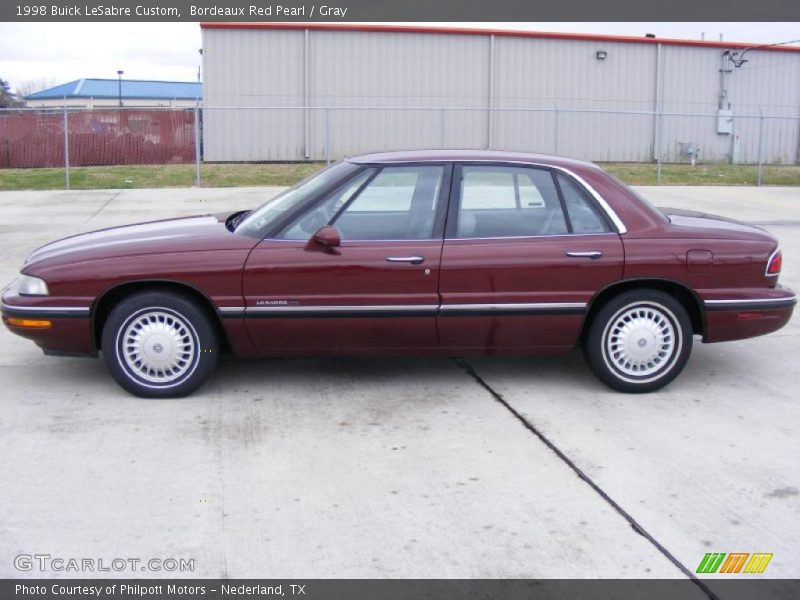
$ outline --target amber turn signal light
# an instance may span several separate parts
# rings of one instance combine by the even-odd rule
[[[12,326],[18,327],[38,329],[47,329],[51,327],[52,323],[50,320],[33,319],[9,317],[7,319],[7,323]]]

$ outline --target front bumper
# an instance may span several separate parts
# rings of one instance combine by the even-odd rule
[[[95,356],[97,352],[92,331],[91,306],[84,298],[56,298],[48,296],[20,296],[12,284],[3,291],[0,309],[3,322],[10,331],[22,337],[32,340],[47,353],[54,354],[85,355]]]

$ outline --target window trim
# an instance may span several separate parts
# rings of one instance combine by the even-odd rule
[[[326,225],[335,227],[335,223],[341,216],[353,203],[361,194],[384,170],[383,168],[378,168],[362,182],[362,183],[344,203],[341,208],[334,213],[328,221]]]
[[[544,239],[560,237],[574,237],[578,236],[582,237],[591,236],[618,236],[617,232],[611,231],[606,232],[579,234],[572,233],[552,234],[542,235],[542,234],[523,236],[508,236],[486,237],[445,237],[445,241],[449,242],[472,241],[508,240]]]
[[[574,231],[569,212],[567,208],[566,201],[559,180],[558,173],[551,171],[551,175],[559,200],[569,234],[573,234]]]

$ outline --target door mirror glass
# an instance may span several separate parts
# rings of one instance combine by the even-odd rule
[[[338,253],[337,249],[341,244],[341,240],[339,232],[335,227],[326,225],[317,230],[307,244],[306,249],[313,251],[323,251],[329,253]]]

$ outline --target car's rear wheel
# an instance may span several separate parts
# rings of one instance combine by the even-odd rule
[[[603,306],[594,317],[590,325],[584,348],[587,361],[597,377],[612,388],[627,393],[643,393],[660,389],[675,379],[684,367],[691,352],[692,342],[692,327],[687,311],[674,297],[657,290],[632,290],[618,295]]]
[[[210,376],[217,362],[218,346],[214,329],[204,311],[189,298],[166,291],[152,291],[135,294],[123,300],[113,308],[103,328],[102,341],[103,358],[112,376],[126,390],[138,396],[156,398],[180,397],[192,393]]]

